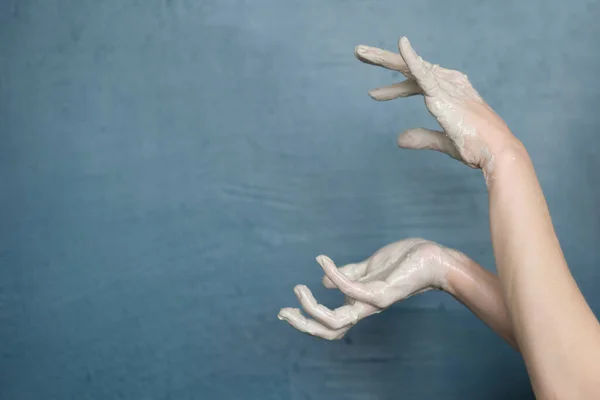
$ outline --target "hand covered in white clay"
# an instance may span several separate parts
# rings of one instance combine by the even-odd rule
[[[425,61],[415,53],[407,38],[403,37],[399,42],[400,54],[366,46],[358,46],[355,51],[356,58],[364,62],[401,72],[408,79],[394,85],[369,91],[370,96],[376,100],[388,100],[420,94],[424,95],[426,107],[443,128],[443,132],[422,128],[410,129],[401,134],[398,139],[399,146],[405,148],[438,150],[474,168],[482,169],[486,177],[492,172],[494,156],[503,150],[508,142],[517,142],[504,122],[485,102],[471,85],[466,75],[458,71],[444,68]]]
[[[446,273],[456,264],[455,251],[422,239],[406,239],[383,247],[366,260],[355,264],[349,264],[338,269],[331,259],[323,255],[319,256],[317,260],[325,272],[323,283],[327,288],[337,288],[346,295],[346,304],[336,309],[332,310],[318,303],[307,286],[299,285],[293,289],[306,314],[313,318],[306,318],[298,308],[284,308],[280,310],[278,318],[286,321],[299,330],[308,334],[332,340],[342,338],[347,331],[360,320],[379,312],[395,303],[418,293],[433,289],[444,290],[446,285]]]

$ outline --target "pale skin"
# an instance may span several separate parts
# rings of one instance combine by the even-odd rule
[[[332,311],[317,302],[309,288],[300,284],[293,289],[305,312],[310,318],[305,317],[298,308],[285,308],[280,311],[279,318],[287,321],[298,330],[312,335],[331,340],[340,339],[360,320],[377,313],[397,302],[419,293],[430,290],[443,290],[451,294],[470,309],[489,326],[512,346],[516,347],[511,324],[503,301],[500,284],[497,277],[460,252],[423,239],[413,238],[396,242],[383,247],[366,260],[337,268],[329,258],[320,255],[317,259],[325,273],[323,280],[324,286],[331,289],[338,288],[346,294],[346,304]]]
[[[356,322],[414,294],[433,289],[446,290],[468,307],[523,355],[536,397],[542,399],[600,399],[600,325],[578,288],[568,268],[553,227],[546,202],[528,154],[503,121],[475,91],[464,74],[428,63],[416,54],[406,38],[400,38],[399,54],[366,46],[358,46],[355,53],[361,61],[401,72],[407,79],[401,83],[371,91],[369,95],[378,101],[423,94],[427,108],[443,129],[439,131],[420,128],[406,130],[397,140],[401,148],[439,150],[470,166],[482,170],[488,186],[491,234],[499,277],[493,275],[459,252],[419,239],[411,239],[390,245],[379,252],[396,254],[391,259],[374,255],[368,261],[337,269],[331,260],[322,255],[318,259],[326,274],[324,285],[337,288],[347,295],[347,304],[336,310],[329,310],[318,304],[306,286],[296,287],[296,292],[305,311],[312,319],[304,317],[298,309],[281,309],[279,316],[301,331],[330,339],[340,338]]]

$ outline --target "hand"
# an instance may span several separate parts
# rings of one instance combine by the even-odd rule
[[[424,95],[426,107],[443,128],[443,132],[422,128],[410,129],[401,134],[398,139],[399,146],[405,148],[438,150],[472,167],[482,169],[486,178],[493,171],[494,157],[509,144],[517,142],[502,119],[490,108],[471,85],[466,75],[460,72],[433,65],[419,57],[412,48],[407,38],[403,37],[399,42],[400,54],[366,46],[358,46],[355,51],[356,58],[364,62],[401,72],[408,79],[394,85],[369,91],[370,97],[381,101],[420,94]]]
[[[294,288],[295,293],[304,310],[312,319],[304,317],[298,308],[282,308],[277,318],[284,320],[297,329],[308,334],[331,340],[342,338],[347,331],[359,321],[413,295],[432,289],[444,290],[447,284],[446,274],[456,263],[455,252],[435,243],[420,239],[407,239],[384,246],[365,261],[347,265],[338,269],[330,258],[320,255],[317,260],[325,272],[323,283],[327,288],[337,288],[347,296],[345,305],[333,310],[319,304],[307,286],[299,285]]]

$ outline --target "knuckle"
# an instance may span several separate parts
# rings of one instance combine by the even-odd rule
[[[381,309],[383,309],[388,307],[393,303],[387,297],[383,296],[380,296],[382,297],[376,299],[374,303],[375,306]]]
[[[331,328],[336,330],[341,329],[346,325],[341,321],[337,320],[336,320],[332,321],[331,320],[330,327]]]
[[[413,255],[420,258],[429,258],[434,257],[438,255],[440,251],[440,247],[436,243],[425,241],[415,245]]]

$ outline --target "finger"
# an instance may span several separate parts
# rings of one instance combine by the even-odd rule
[[[375,310],[373,306],[368,306],[363,303],[356,303],[352,305],[345,305],[332,310],[317,302],[309,288],[303,285],[297,285],[294,290],[299,301],[307,314],[327,327],[336,330],[346,327],[350,327],[354,325],[361,319],[366,317]]]
[[[354,281],[362,277],[366,273],[367,265],[367,261],[363,261],[365,262],[348,264],[344,266],[339,268],[338,270],[345,275],[350,279]],[[338,287],[325,275],[322,280],[323,285],[327,288],[331,289],[335,289]]]
[[[433,95],[438,86],[436,78],[432,71],[432,65],[419,57],[411,46],[409,41],[406,37],[402,37],[399,42],[399,47],[400,53],[410,71],[417,81],[422,89],[425,95]]]
[[[385,101],[395,99],[401,97],[407,97],[419,94],[422,94],[422,90],[416,81],[408,79],[404,81],[390,86],[374,89],[369,92],[369,95],[375,100],[381,101]]]
[[[326,256],[322,255],[316,258],[317,260],[322,267],[327,277],[338,287],[341,292],[354,299],[372,304],[378,300],[375,298],[375,294],[371,289],[375,282],[367,284],[352,281],[352,280],[338,270],[333,261]]]
[[[339,329],[348,325],[352,325],[358,321],[358,314],[352,310],[352,306],[346,306],[340,307],[341,311],[337,313],[334,311],[317,302],[309,288],[302,285],[298,285],[293,289],[306,314],[328,327],[332,329]]]
[[[458,150],[452,141],[444,132],[422,128],[413,128],[404,132],[399,135],[397,140],[399,147],[411,149],[429,149],[445,153],[454,158],[462,162],[463,160]]]
[[[363,45],[358,45],[355,50],[355,56],[361,61],[368,64],[380,66],[387,69],[398,71],[410,79],[414,78],[406,62],[400,54],[377,48]]]
[[[344,329],[336,330],[328,328],[316,321],[303,316],[300,310],[296,308],[282,308],[278,315],[278,319],[287,321],[291,326],[300,331],[315,336],[330,340],[334,340],[342,338],[348,329]]]

